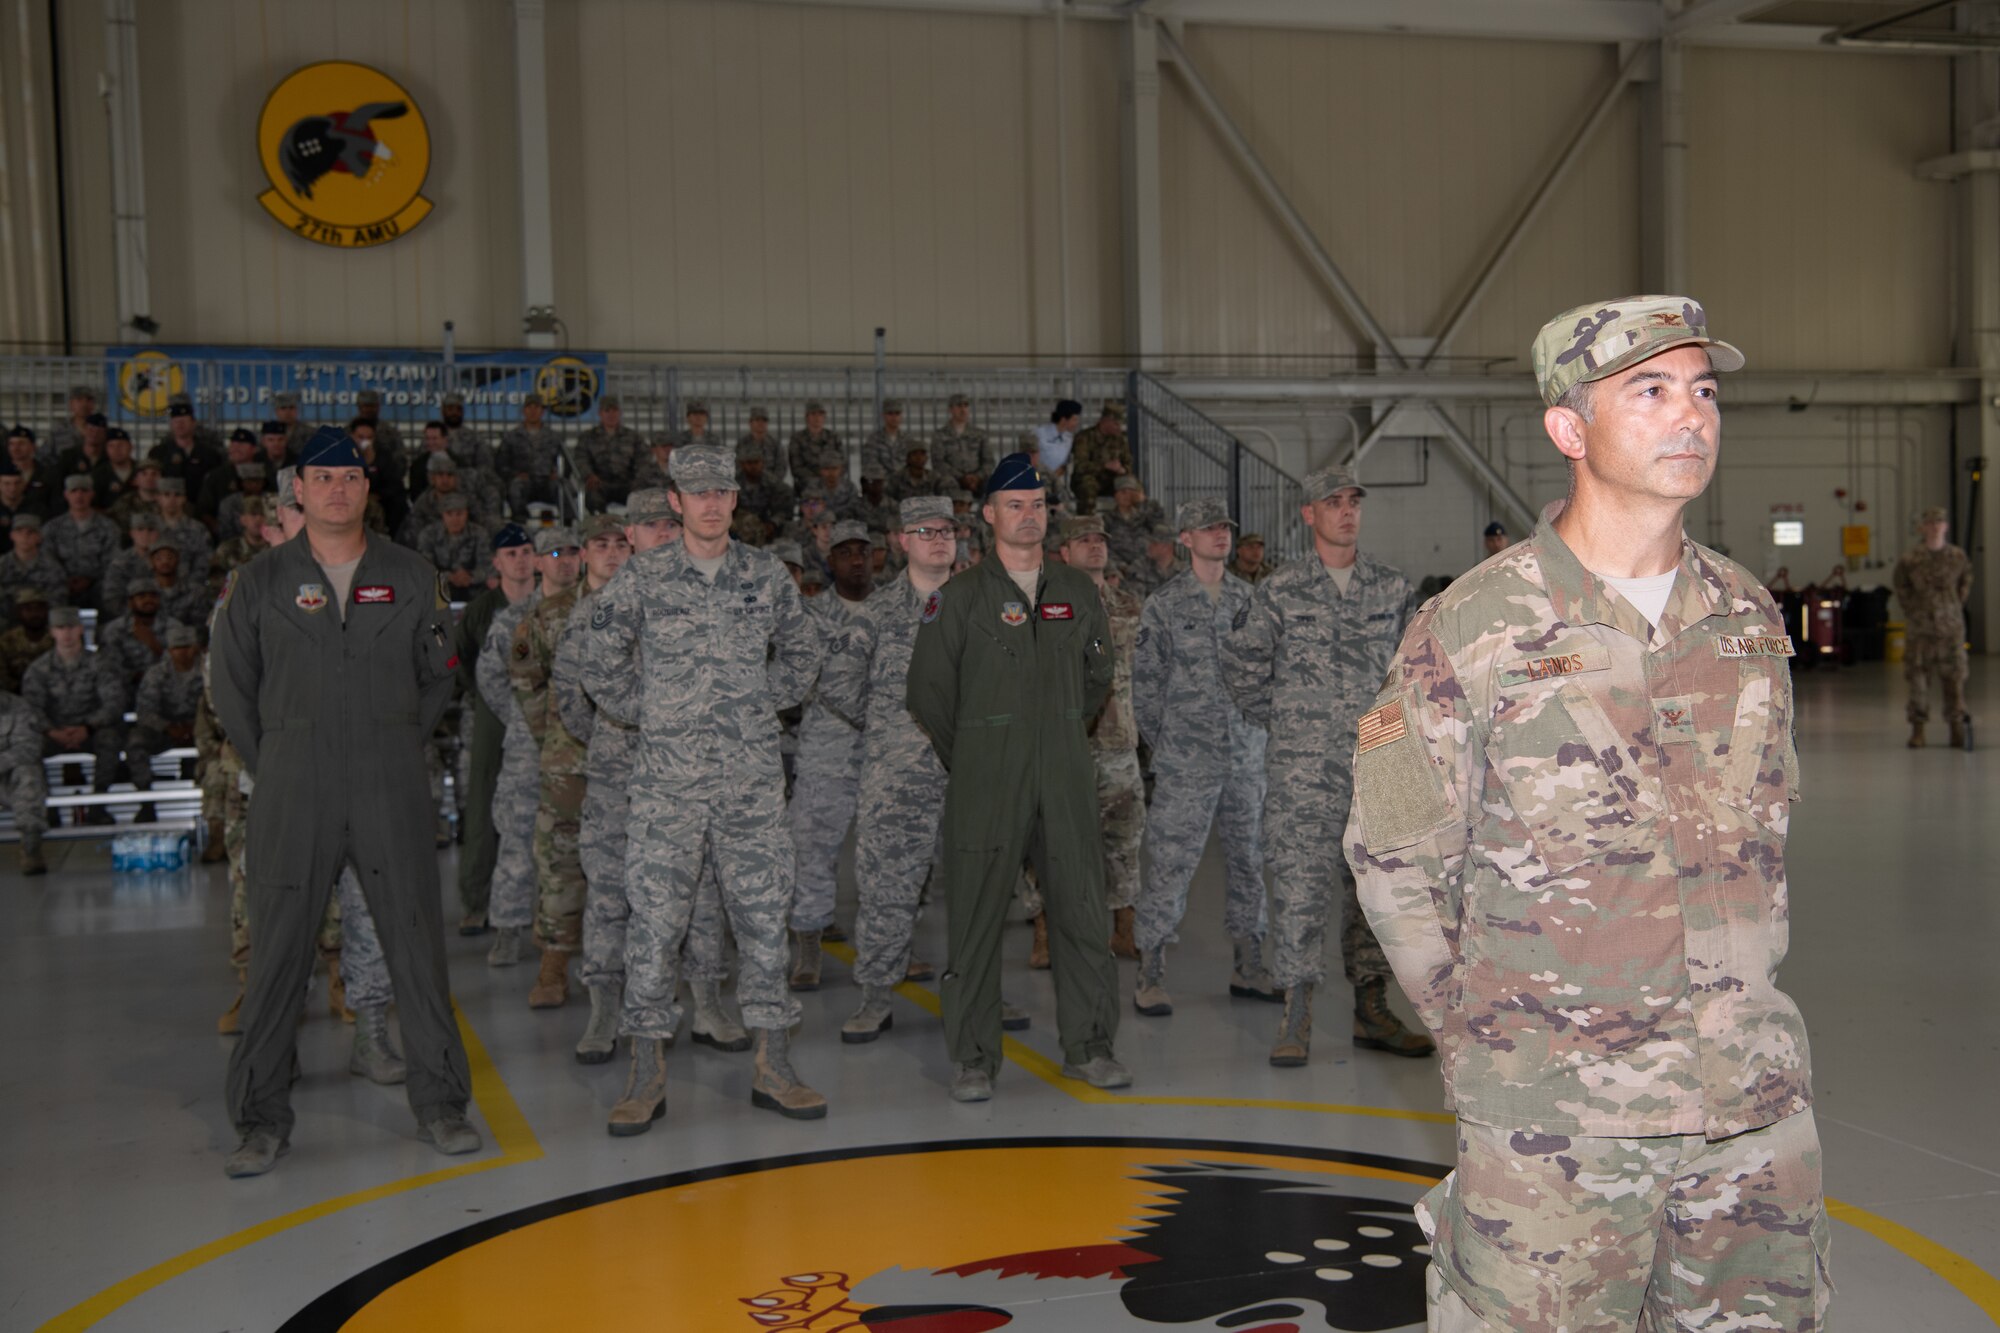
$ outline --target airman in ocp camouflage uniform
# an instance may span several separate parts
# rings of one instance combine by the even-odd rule
[[[1430,1327],[1445,1333],[1653,1327],[1821,1331],[1832,1290],[1804,1022],[1774,981],[1789,938],[1784,843],[1798,776],[1786,627],[1770,595],[1741,567],[1685,538],[1681,514],[1711,478],[1721,428],[1713,381],[1743,364],[1740,352],[1709,337],[1701,307],[1682,297],[1638,297],[1576,308],[1543,327],[1534,354],[1549,436],[1572,464],[1571,501],[1549,506],[1532,536],[1459,578],[1415,616],[1382,690],[1355,728],[1355,810],[1344,837],[1366,907],[1405,991],[1442,1048],[1446,1097],[1459,1118],[1457,1169],[1417,1207],[1431,1246]],[[1590,563],[1618,566],[1622,579],[1592,573]]]
[[[1922,748],[1929,711],[1930,677],[1935,674],[1941,683],[1944,708],[1953,748],[1965,745],[1968,716],[1963,691],[1968,672],[1965,605],[1972,589],[1972,564],[1963,549],[1948,543],[1949,512],[1940,506],[1926,509],[1919,520],[1923,539],[1903,552],[1892,574],[1895,592],[1902,607],[1905,630],[1904,673],[1908,690],[1906,714],[1912,728],[1909,747]]]
[[[673,471],[684,530],[682,541],[637,554],[594,600],[584,685],[603,713],[640,728],[639,759],[632,786],[626,998],[621,1026],[633,1039],[631,1078],[608,1123],[614,1134],[642,1133],[665,1109],[664,1041],[674,1036],[680,1020],[677,959],[692,916],[704,864],[713,863],[737,938],[740,964],[738,992],[745,1024],[754,1031],[753,1104],[796,1118],[824,1117],[827,1101],[798,1079],[789,1062],[789,1031],[802,1010],[785,986],[786,923],[793,892],[793,850],[786,826],[776,712],[803,699],[817,675],[825,651],[805,613],[800,593],[780,560],[727,538],[736,485],[734,458],[724,448],[696,446],[674,452]]]
[[[1076,435],[1072,447],[1069,472],[1078,514],[1085,515],[1095,514],[1100,495],[1112,492],[1119,477],[1137,475],[1130,440],[1125,431],[1125,405],[1121,402],[1107,401],[1103,406],[1098,423]]]
[[[1141,961],[1134,1008],[1155,1017],[1173,1011],[1164,983],[1165,953],[1185,915],[1189,884],[1207,844],[1211,826],[1219,821],[1226,872],[1224,923],[1235,958],[1229,993],[1240,998],[1276,999],[1261,957],[1268,922],[1261,831],[1266,778],[1266,733],[1246,720],[1224,687],[1221,643],[1239,616],[1248,617],[1253,589],[1222,569],[1233,524],[1220,500],[1191,500],[1178,507],[1178,527],[1193,559],[1192,568],[1155,592],[1145,603],[1133,663],[1133,708],[1141,731],[1150,746],[1155,789],[1147,817],[1145,850],[1149,871],[1138,905],[1137,940]]]
[[[1064,561],[1091,577],[1109,620],[1114,671],[1109,699],[1089,730],[1104,857],[1105,904],[1112,914],[1111,950],[1118,958],[1136,958],[1135,909],[1141,886],[1141,851],[1147,820],[1145,788],[1138,757],[1139,731],[1133,706],[1133,661],[1142,615],[1142,600],[1130,591],[1103,581],[1110,554],[1101,517],[1091,515],[1067,520],[1061,529]]]
[[[172,624],[163,633],[167,656],[148,669],[139,681],[134,708],[135,722],[126,744],[127,761],[135,774],[145,771],[150,777],[152,757],[169,749],[193,745],[195,716],[205,685],[201,666],[199,634],[191,625]]]
[[[455,493],[440,498],[441,518],[423,528],[413,545],[416,552],[437,568],[457,597],[472,597],[481,591],[493,572],[487,559],[493,535],[486,528],[470,520],[466,499]],[[453,524],[458,522],[452,514],[466,513],[469,517],[454,532]]]
[[[533,548],[542,573],[543,595],[515,628],[504,666],[518,710],[539,754],[539,792],[531,840],[535,882],[535,938],[542,954],[538,979],[529,996],[530,1008],[560,1008],[568,996],[568,962],[581,946],[581,918],[585,888],[577,847],[584,787],[585,744],[568,732],[556,711],[549,681],[555,650],[576,606],[592,591],[580,578],[581,542],[566,528],[543,528],[534,533]],[[588,532],[623,537],[614,520],[602,515],[590,518]]]
[[[1285,1010],[1270,1062],[1283,1068],[1304,1065],[1309,1055],[1312,995],[1323,974],[1324,936],[1337,892],[1341,903],[1341,948],[1347,980],[1355,987],[1355,1045],[1413,1057],[1431,1054],[1431,1042],[1405,1030],[1385,1004],[1389,966],[1355,900],[1355,887],[1338,850],[1352,792],[1352,763],[1345,739],[1379,687],[1405,622],[1411,585],[1400,573],[1357,550],[1361,498],[1366,492],[1347,469],[1332,466],[1305,478],[1303,515],[1316,549],[1256,587],[1248,607],[1240,610],[1222,647],[1223,679],[1246,720],[1268,733],[1263,841],[1276,905],[1275,982],[1285,990]]]
[[[23,676],[29,665],[52,648],[53,640],[48,629],[48,600],[39,588],[24,587],[14,594],[16,624],[0,635],[0,690],[15,694],[21,693]]]
[[[949,577],[954,543],[950,502],[942,497],[917,497],[901,503],[899,532],[911,564],[864,603],[831,646],[815,692],[820,702],[861,730],[863,753],[858,802],[855,871],[859,902],[855,933],[855,979],[862,989],[861,1005],[842,1027],[843,1043],[871,1042],[890,1026],[893,986],[930,968],[912,964],[911,943],[923,892],[936,858],[947,778],[935,751],[904,705],[908,668],[926,598]]]
[[[802,711],[789,816],[796,857],[795,887],[790,917],[792,956],[789,984],[794,991],[816,991],[820,985],[822,936],[833,925],[839,853],[856,814],[862,759],[862,736],[855,724],[813,695],[808,695]],[[831,592],[806,601],[806,616],[823,645],[832,645],[857,618],[872,588],[867,530],[859,522],[841,521],[833,529],[829,558],[835,582]]]
[[[1113,486],[1114,508],[1103,516],[1113,559],[1128,575],[1145,563],[1147,543],[1154,527],[1167,523],[1167,516],[1158,502],[1146,498],[1136,477],[1119,477]]]

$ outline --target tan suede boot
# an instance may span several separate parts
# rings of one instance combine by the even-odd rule
[[[325,955],[328,973],[328,999],[329,1013],[344,1023],[352,1024],[356,1021],[354,1013],[347,1005],[345,985],[340,968],[341,956],[340,951],[336,950]]]
[[[565,950],[543,949],[541,956],[540,968],[536,984],[531,988],[528,999],[529,1007],[539,1009],[560,1007],[567,1002],[568,990],[568,964],[570,956]]]
[[[1050,969],[1049,937],[1046,911],[1037,914],[1031,919],[1034,933],[1029,962],[1030,969],[1045,970]]]
[[[607,1131],[611,1136],[626,1137],[647,1133],[653,1121],[664,1117],[665,1077],[663,1044],[659,1039],[631,1038],[631,1062],[627,1086],[621,1099],[610,1112],[607,1121]]]
[[[756,1029],[753,1038],[753,1058],[755,1069],[751,1098],[753,1106],[776,1111],[783,1116],[796,1119],[818,1119],[827,1116],[827,1103],[824,1097],[798,1079],[789,1062],[789,1033],[785,1030]]]
[[[792,963],[788,981],[789,989],[795,992],[817,991],[821,983],[822,957],[822,931],[791,931]]]
[[[1925,747],[1927,743],[1925,735],[1925,722],[1912,722],[1912,734],[1907,742],[1907,748],[1915,749]]]
[[[1357,985],[1353,1033],[1354,1044],[1357,1048],[1377,1050],[1408,1058],[1422,1058],[1435,1054],[1435,1046],[1428,1036],[1408,1030],[1389,1008],[1386,996],[1386,979],[1374,979]]]
[[[1113,927],[1110,944],[1114,957],[1127,960],[1138,960],[1139,952],[1135,937],[1135,909],[1130,906],[1113,910]]]
[[[1284,1009],[1277,1037],[1269,1057],[1269,1063],[1276,1067],[1299,1067],[1308,1063],[1311,1035],[1311,1005],[1314,987],[1308,983],[1287,988]]]

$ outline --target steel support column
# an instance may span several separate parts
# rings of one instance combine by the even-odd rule
[[[1162,275],[1159,107],[1160,79],[1154,19],[1142,13],[1134,13],[1124,26],[1120,88],[1121,206],[1124,242],[1123,271],[1125,342],[1136,365],[1143,371],[1156,369],[1165,350]]]
[[[524,345],[531,347],[555,346],[555,304],[545,18],[545,0],[514,0],[513,11],[517,71],[515,97],[517,111],[519,196],[524,317]]]
[[[1959,269],[1966,287],[1958,303],[1960,323],[1956,333],[1959,362],[1976,366],[1981,378],[1977,402],[1959,412],[1956,435],[1958,461],[1984,459],[1986,480],[1978,489],[1979,511],[1969,511],[1968,475],[1962,470],[1948,481],[1949,493],[1923,497],[1922,505],[1952,501],[1954,528],[1951,539],[1963,546],[1973,560],[1975,576],[1968,622],[1973,650],[1993,653],[2000,644],[2000,487],[1993,484],[1995,462],[2000,462],[2000,172],[1973,169],[1958,179],[1958,239],[1961,250]],[[1954,151],[1977,154],[2000,146],[2000,56],[1986,52],[1959,57],[1954,82]],[[1983,32],[1994,26],[1990,14],[1960,12],[1961,31]],[[1899,525],[1910,525],[1916,514],[1896,515]]]
[[[107,71],[102,84],[108,119],[114,232],[114,260],[120,336],[149,340],[156,326],[151,318],[145,216],[144,152],[138,72],[137,0],[105,0]]]

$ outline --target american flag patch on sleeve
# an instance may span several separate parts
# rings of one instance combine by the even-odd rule
[[[1381,706],[1362,716],[1358,723],[1357,742],[1357,755],[1404,738],[1407,732],[1402,702],[1396,701]]]

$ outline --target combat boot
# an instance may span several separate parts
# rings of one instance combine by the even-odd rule
[[[225,1174],[231,1178],[243,1178],[261,1175],[271,1170],[277,1158],[289,1152],[289,1141],[272,1130],[258,1129],[244,1133],[237,1149],[225,1159]]]
[[[1029,963],[1031,969],[1046,970],[1050,968],[1049,936],[1046,911],[1035,914],[1031,920],[1034,934]]]
[[[240,980],[238,989],[230,1007],[217,1021],[218,1035],[231,1036],[241,1035],[241,1014],[246,994]]]
[[[603,982],[589,986],[591,1012],[585,1031],[575,1048],[575,1059],[582,1064],[600,1064],[609,1062],[615,1053],[618,1027],[622,1016],[622,985],[615,982]]]
[[[356,1021],[354,1012],[347,1006],[345,984],[341,969],[341,954],[339,950],[333,950],[324,955],[328,973],[328,1005],[330,1015],[347,1024],[352,1024]]]
[[[568,998],[568,971],[569,953],[563,950],[544,949],[541,954],[540,967],[537,981],[530,991],[528,999],[529,1007],[538,1009],[561,1007]]]
[[[934,965],[927,961],[921,960],[912,954],[906,966],[905,980],[911,982],[922,982],[934,979],[936,974]]]
[[[380,1085],[404,1084],[407,1076],[406,1066],[401,1053],[395,1047],[388,1027],[386,1006],[365,1006],[355,1012],[355,1031],[348,1072]]]
[[[888,987],[864,985],[862,1003],[841,1028],[841,1042],[848,1044],[860,1044],[874,1041],[893,1026],[893,990]]]
[[[500,927],[495,931],[496,937],[488,952],[487,962],[490,967],[505,967],[519,964],[522,954],[522,927]]]
[[[21,838],[19,849],[19,862],[21,874],[25,876],[39,876],[47,873],[47,866],[44,856],[41,836],[37,833],[24,833]]]
[[[1386,979],[1379,978],[1361,982],[1356,988],[1353,1038],[1356,1048],[1377,1050],[1409,1058],[1424,1058],[1435,1053],[1436,1047],[1428,1036],[1408,1030],[1389,1008],[1386,995]]]
[[[1253,937],[1232,937],[1234,959],[1229,991],[1232,998],[1243,998],[1272,1003],[1282,1003],[1283,992],[1273,985],[1264,967],[1260,940]]]
[[[607,1131],[611,1136],[628,1137],[646,1133],[654,1122],[665,1115],[665,1091],[664,1044],[657,1039],[635,1037],[630,1040],[631,1062],[627,1085],[622,1098],[612,1109],[607,1120]]]
[[[215,864],[226,860],[227,852],[223,830],[223,822],[219,819],[209,819],[207,823],[203,851],[200,858],[200,864]]]
[[[748,1032],[730,1016],[722,998],[720,980],[708,979],[695,982],[692,987],[694,1002],[691,1026],[693,1040],[721,1051],[734,1053],[750,1050],[751,1040]]]
[[[754,1035],[754,1055],[755,1069],[751,1097],[752,1105],[795,1119],[819,1119],[827,1115],[827,1103],[824,1097],[800,1081],[789,1063],[789,1032],[784,1029],[758,1029]]]
[[[1139,972],[1133,997],[1134,1008],[1139,1014],[1150,1017],[1169,1016],[1173,1013],[1171,998],[1164,986],[1164,971],[1165,955],[1163,947],[1141,951]]]
[[[953,1100],[963,1103],[985,1102],[993,1097],[993,1078],[984,1068],[973,1065],[960,1065],[955,1068],[950,1094]]]
[[[1925,722],[1912,722],[1912,732],[1906,746],[1911,749],[1924,748],[1927,743],[1925,735]]]
[[[1110,943],[1111,952],[1117,959],[1136,960],[1141,956],[1135,938],[1135,909],[1130,906],[1113,910],[1113,928]]]
[[[790,931],[792,948],[792,965],[788,983],[789,989],[795,992],[818,991],[821,981],[823,932],[818,930],[806,931]]]
[[[488,924],[486,911],[470,912],[462,915],[458,928],[459,936],[468,937],[486,933],[491,929]]]
[[[1308,1061],[1311,1035],[1311,1004],[1314,987],[1308,983],[1286,988],[1284,1007],[1277,1038],[1269,1057],[1269,1063],[1276,1067],[1296,1067],[1305,1065]]]
[[[1001,1024],[1004,1031],[1025,1031],[1031,1027],[1032,1020],[1028,1012],[1002,999],[1001,1006]]]

